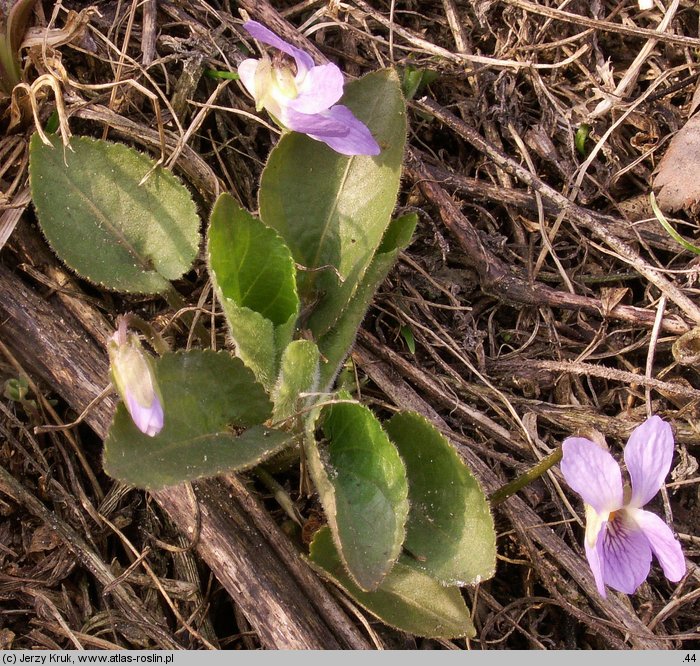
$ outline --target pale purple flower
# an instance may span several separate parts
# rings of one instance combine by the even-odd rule
[[[600,594],[605,597],[605,585],[631,595],[648,576],[653,552],[666,577],[673,582],[679,581],[685,573],[686,567],[680,544],[667,524],[658,516],[642,509],[659,491],[670,468],[673,452],[673,435],[670,425],[655,415],[644,422],[633,431],[624,450],[624,459],[631,481],[631,488],[623,488],[621,470],[611,454],[592,441],[582,437],[572,437],[564,440],[561,470],[567,482],[584,499],[586,515],[585,551]]]
[[[162,402],[150,358],[143,349],[137,335],[127,332],[126,321],[122,318],[119,322],[118,329],[109,341],[107,347],[110,360],[110,372],[113,384],[123,401],[136,427],[143,433],[151,437],[156,435],[163,429],[164,417]]]
[[[286,42],[257,21],[248,21],[242,26],[251,36],[261,42],[271,46],[292,59],[294,63],[282,56],[271,59],[265,55],[262,59],[245,59],[237,69],[242,83],[255,100],[258,111],[264,107],[282,127],[299,132],[324,143],[337,152],[344,155],[377,155],[381,150],[368,128],[345,106],[336,104],[343,94],[344,79],[341,71],[335,64],[315,65],[310,55]]]

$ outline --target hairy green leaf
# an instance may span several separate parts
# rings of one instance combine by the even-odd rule
[[[179,278],[190,269],[198,250],[200,221],[188,190],[168,171],[159,167],[147,156],[125,145],[84,137],[73,137],[69,149],[64,149],[58,136],[50,138],[52,145],[45,145],[36,133],[30,142],[30,180],[32,195],[41,229],[57,255],[82,277],[111,289],[134,293],[161,293],[169,288],[169,281]]]
[[[239,206],[231,196],[224,193],[218,199],[212,212],[208,236],[209,267],[216,292],[226,315],[229,328],[236,345],[238,354],[255,372],[259,380],[269,389],[275,381],[280,354],[291,340],[299,306],[296,290],[294,262],[283,240],[272,230]]]
[[[329,443],[324,461],[312,437],[307,437],[306,451],[309,468],[342,558],[352,578],[362,589],[371,590],[376,588],[397,560],[405,535],[404,527],[408,511],[407,488],[404,466],[395,448],[370,410],[356,403],[339,403],[323,409],[323,431]]]
[[[297,340],[290,343],[282,354],[280,373],[272,395],[274,407],[273,414],[273,421],[278,422],[293,417],[307,401],[301,399],[299,394],[317,391],[319,372],[319,350],[313,342],[306,340]]]
[[[436,638],[474,637],[475,631],[469,612],[458,588],[442,586],[431,577],[406,565],[403,559],[398,562],[375,591],[369,592],[360,589],[347,574],[335,546],[329,529],[325,527],[317,532],[310,547],[310,559],[328,577],[341,587],[361,606],[388,625],[415,635]]]
[[[416,214],[410,213],[392,221],[385,234],[381,244],[352,299],[332,329],[318,340],[318,344],[323,358],[320,383],[322,390],[328,391],[332,387],[333,381],[338,372],[354,341],[359,327],[370,305],[376,291],[384,280],[394,264],[400,252],[408,246],[418,221]]]
[[[439,580],[443,585],[463,585],[475,583],[493,576],[495,568],[495,531],[487,499],[475,478],[445,437],[419,414],[403,412],[394,416],[383,425],[391,440],[397,447],[406,467],[409,485],[410,510],[404,547],[412,557],[413,565]]]
[[[276,229],[288,244],[297,263],[305,267],[298,277],[303,306],[311,309],[307,325],[317,338],[331,328],[349,301],[366,272],[388,225],[397,196],[406,132],[405,104],[397,76],[392,70],[381,70],[348,85],[342,101],[371,129],[382,150],[378,156],[342,156],[321,143],[301,134],[293,133],[284,136],[272,152],[262,176],[259,198],[261,216],[265,224]]]

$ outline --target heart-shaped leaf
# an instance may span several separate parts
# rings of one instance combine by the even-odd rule
[[[410,242],[418,220],[417,215],[411,212],[392,221],[369,267],[350,302],[331,330],[320,338],[318,343],[323,359],[321,370],[320,385],[323,390],[327,391],[331,389],[334,380],[355,339],[358,329],[377,290],[393,266],[399,254]]]
[[[283,137],[272,152],[262,176],[259,200],[262,221],[278,231],[288,244],[297,263],[305,267],[299,274],[299,287],[304,307],[313,307],[307,325],[317,338],[331,328],[350,299],[366,271],[390,221],[398,190],[406,133],[405,104],[396,72],[382,69],[348,85],[342,101],[369,127],[381,147],[381,152],[377,157],[340,155],[321,143],[301,134],[291,133]]]
[[[403,559],[398,562],[375,591],[369,592],[360,589],[347,574],[336,549],[329,529],[325,527],[317,532],[310,547],[310,559],[328,577],[341,587],[361,606],[388,625],[415,635],[436,638],[474,637],[475,631],[469,612],[458,588],[452,587],[443,587],[433,578],[406,565]]]
[[[279,376],[272,395],[274,407],[273,414],[274,423],[290,418],[298,412],[302,404],[308,402],[300,399],[301,394],[317,391],[319,374],[319,350],[313,342],[306,340],[297,340],[290,343],[283,353]]]
[[[405,535],[404,525],[408,511],[407,488],[404,466],[395,448],[370,410],[358,403],[340,403],[322,409],[323,431],[330,444],[323,461],[312,435],[306,438],[305,448],[310,472],[317,489],[334,537],[342,558],[352,578],[362,589],[371,590],[376,588],[397,560]]]
[[[291,340],[299,306],[295,280],[295,266],[289,250],[278,234],[240,207],[230,195],[224,193],[218,199],[212,212],[208,236],[208,248],[210,272],[232,336],[236,344],[238,354],[255,373],[268,390],[274,382],[281,352]]]
[[[191,351],[166,355],[154,360],[154,370],[161,392],[165,418],[163,430],[154,437],[147,437],[136,428],[123,404],[119,404],[105,444],[104,461],[105,470],[109,475],[122,481],[142,488],[155,489],[207,476],[248,468],[270,457],[292,442],[291,434],[266,428],[261,425],[270,415],[272,406],[263,388],[242,361],[223,352],[205,351]]]
[[[180,277],[190,269],[198,250],[200,221],[188,190],[168,171],[159,167],[147,156],[125,145],[83,137],[72,137],[69,149],[64,149],[58,136],[51,138],[52,145],[45,145],[36,133],[30,142],[30,181],[33,200],[42,231],[58,256],[82,277],[111,289],[135,293],[162,293],[170,287],[169,282]]]
[[[404,547],[412,556],[412,564],[435,578],[445,585],[463,585],[475,583],[493,576],[495,568],[495,531],[487,499],[475,478],[445,437],[420,415],[413,413],[399,413],[383,425],[391,440],[397,447],[406,467],[409,484],[410,510]]]

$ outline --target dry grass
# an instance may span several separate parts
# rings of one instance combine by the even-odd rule
[[[491,492],[546,456],[568,435],[602,433],[617,454],[633,426],[653,412],[673,423],[678,450],[667,489],[653,504],[676,528],[688,558],[689,574],[678,586],[669,585],[657,568],[635,596],[597,597],[581,551],[582,507],[555,469],[496,510],[499,562],[496,578],[466,592],[479,631],[472,648],[688,648],[698,644],[700,521],[697,418],[700,383],[695,364],[673,356],[673,343],[700,323],[697,261],[663,232],[646,204],[653,172],[671,137],[684,123],[698,84],[698,12],[696,2],[671,0],[665,18],[660,6],[642,14],[634,2],[598,3],[515,0],[402,2],[275,2],[285,22],[270,26],[337,63],[351,76],[389,65],[430,70],[438,75],[411,104],[409,151],[399,208],[420,213],[418,236],[383,287],[367,319],[354,357],[364,397],[381,412],[405,407],[422,411],[445,430]],[[2,403],[0,458],[0,645],[7,647],[259,647],[241,612],[147,496],[134,491],[117,495],[99,469],[99,444],[88,430],[35,436],[30,432],[48,407],[44,396],[37,406]],[[37,38],[49,27],[63,29],[65,43],[38,40],[27,53],[29,79],[48,73],[58,81],[72,133],[104,135],[152,150],[189,182],[205,212],[221,189],[229,191],[251,210],[256,207],[256,182],[276,133],[253,116],[254,108],[235,83],[216,82],[203,75],[205,68],[233,69],[245,51],[233,2],[192,1],[99,2],[95,13],[78,2],[40,3]],[[0,140],[0,174],[7,207],[0,228],[13,227],[27,204],[25,136],[16,132]],[[4,251],[4,260],[41,291],[60,286],[18,231]],[[128,300],[73,284],[111,318],[128,307],[164,326],[174,314],[159,300]],[[201,265],[178,287],[191,305],[214,309]],[[396,636],[379,629],[387,645],[456,647]],[[54,108],[47,88],[34,91],[42,123]],[[687,211],[678,228],[689,239],[697,236],[697,216]],[[267,3],[240,2],[256,19],[269,19]],[[582,122],[591,125],[583,153],[576,149],[575,135]],[[306,519],[316,519],[313,504],[299,499],[298,507]],[[417,348],[409,352],[401,327],[410,328]],[[7,349],[3,376],[18,376]],[[187,330],[168,329],[184,345]]]

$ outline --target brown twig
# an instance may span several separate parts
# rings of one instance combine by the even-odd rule
[[[417,102],[419,108],[432,114],[494,162],[499,167],[507,171],[532,188],[545,198],[557,204],[567,217],[586,227],[598,238],[669,298],[674,303],[693,321],[700,324],[700,308],[674,284],[667,279],[662,273],[645,262],[639,254],[625,242],[612,235],[598,219],[591,215],[583,208],[574,204],[561,194],[546,184],[508,156],[488,143],[477,131],[432,100],[425,98]],[[459,215],[458,211],[449,211],[452,227],[458,227]],[[449,209],[449,199],[439,196],[445,210]],[[432,183],[424,185],[433,191],[436,198],[439,194]],[[420,178],[428,177],[419,168],[418,173]],[[471,245],[475,247],[475,239],[471,239]],[[488,274],[488,267],[484,265],[485,273]]]
[[[431,177],[430,173],[417,161],[410,158],[405,170],[407,174],[417,185],[425,196],[438,208],[442,221],[454,235],[479,275],[482,290],[504,302],[535,305],[547,304],[553,307],[575,310],[582,310],[593,314],[619,319],[652,329],[655,319],[655,313],[637,307],[618,305],[606,312],[601,302],[589,297],[560,291],[539,283],[530,283],[513,268],[507,265],[487,249],[481,237],[447,194]],[[688,331],[691,327],[678,317],[666,317],[662,325],[665,331],[680,334]]]
[[[517,7],[531,13],[549,17],[554,19],[603,31],[661,41],[696,48],[700,47],[700,39],[667,33],[661,34],[654,30],[632,26],[628,24],[618,24],[607,21],[589,18],[584,16],[533,2],[529,0],[500,0],[505,4]]]

